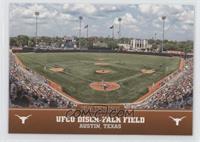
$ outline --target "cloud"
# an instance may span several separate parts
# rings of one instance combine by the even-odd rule
[[[194,10],[193,8],[182,5],[159,5],[153,4],[155,5],[149,4],[141,4],[139,5],[138,6],[138,10],[140,14],[141,12],[142,18],[139,20],[143,23],[148,23],[148,27],[151,23],[152,27],[152,28],[161,29],[162,27],[162,21],[161,16],[165,15],[167,17],[165,21],[165,30],[170,30],[175,29],[180,31],[185,32],[189,30],[192,30],[194,23]]]
[[[162,26],[162,24],[160,20],[158,19],[154,20],[153,19],[152,26],[156,28],[161,28]]]
[[[140,4],[138,7],[139,11],[144,14],[150,13],[149,14],[151,13],[154,14],[161,8],[156,5],[144,4]]]
[[[173,16],[180,13],[184,11],[184,6],[182,5],[166,5],[150,4],[142,4],[138,5],[138,7],[139,12],[141,12],[143,14],[153,15],[160,16],[164,15],[169,16]]]
[[[177,17],[179,21],[184,23],[187,24],[193,24],[194,22],[194,11],[184,11],[179,15],[181,16]]]
[[[35,19],[35,11],[38,11],[40,13],[38,17],[39,17],[40,21],[42,19],[46,19],[55,17],[58,13],[56,10],[52,11],[49,11],[45,6],[37,4],[33,4],[35,5],[28,5],[22,6],[12,5],[10,8],[10,18],[13,19],[19,18],[22,19]]]
[[[84,3],[80,4],[82,3],[78,4],[69,4],[67,3],[63,5],[63,9],[65,12],[69,12],[83,14],[93,14],[97,11],[96,7],[92,4],[86,3],[88,4],[82,4]]]
[[[108,30],[111,25],[114,24],[116,28],[115,29],[117,33],[119,23],[118,20],[119,16],[122,19],[121,24],[122,31],[122,35],[131,37],[139,35],[147,37],[152,35],[152,33],[162,31],[162,23],[161,16],[165,15],[168,17],[165,21],[166,37],[170,37],[173,38],[177,36],[177,39],[185,38],[185,34],[189,33],[193,34],[194,22],[194,10],[193,6],[179,5],[169,5],[147,4],[130,5],[104,4],[78,3],[52,4],[38,3],[40,4],[22,3],[18,4],[10,4],[9,12],[10,20],[9,25],[12,31],[11,32],[14,36],[23,33],[23,32],[32,35],[35,31],[35,17],[34,12],[39,10],[40,14],[38,18],[39,29],[39,34],[48,35],[64,35],[68,34],[68,36],[73,35],[77,35],[77,28],[79,29],[78,15],[83,17],[82,25],[88,24],[90,28],[89,32],[95,36],[106,36],[110,35],[111,30]],[[183,34],[176,34],[181,33]]]
[[[100,6],[99,9],[100,11],[105,12],[117,12],[122,10],[117,6],[111,5],[103,5],[105,6]]]
[[[77,18],[69,14],[63,13],[59,13],[57,17],[57,19],[65,22],[66,23],[70,22],[71,21],[77,21]]]
[[[132,14],[128,13],[125,13],[124,15],[120,17],[122,19],[121,24],[122,24],[122,28],[125,29],[133,30],[134,31],[139,31],[140,30],[138,26],[137,25],[138,22],[137,19],[134,18]],[[119,21],[118,20],[119,16],[118,18],[117,16],[114,20],[113,24],[115,25],[119,25]]]
[[[25,4],[21,5],[15,4],[11,4],[10,7],[10,21],[12,25],[21,26],[19,25],[32,26],[35,24],[35,11],[37,11],[40,13],[38,17],[38,24],[40,25],[44,25],[45,23],[47,28],[52,26],[55,25],[60,25],[69,23],[71,21],[75,21],[76,19],[77,18],[69,14],[60,12],[57,9],[53,8],[53,9],[47,5],[44,6],[43,4]],[[54,7],[56,7],[55,5]]]
[[[124,13],[126,14],[120,17],[122,20],[121,23],[122,24],[127,25],[136,24],[137,22],[137,20],[131,15],[133,14],[128,13]],[[115,24],[119,24],[118,18],[119,18],[119,17],[115,17],[117,18],[115,18],[113,23]]]

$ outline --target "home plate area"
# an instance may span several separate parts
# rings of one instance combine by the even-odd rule
[[[103,81],[99,82],[94,82],[89,84],[90,88],[91,88],[97,91],[112,91],[116,90],[120,88],[120,85],[115,82],[106,82]]]

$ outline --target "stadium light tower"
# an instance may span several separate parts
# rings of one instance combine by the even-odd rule
[[[83,17],[81,16],[79,16],[79,40],[78,45],[79,43],[79,49],[81,45],[80,46],[81,42],[80,44],[81,33],[82,23]]]
[[[37,47],[37,43],[38,33],[38,17],[40,13],[37,11],[35,12],[36,22],[36,27],[35,40],[35,47]]]
[[[81,36],[81,30],[83,17],[81,16],[79,16],[79,39]]]
[[[111,27],[110,25],[110,29],[112,30],[112,37],[114,40],[114,25],[113,25]]]
[[[122,18],[120,17],[118,18],[119,26],[118,36],[120,39],[121,35],[121,24]]]
[[[164,46],[164,36],[165,28],[165,24],[166,16],[162,16],[161,19],[162,17],[163,25],[163,30],[162,41],[161,54],[163,52]]]

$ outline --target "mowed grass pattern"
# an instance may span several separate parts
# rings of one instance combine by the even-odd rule
[[[115,53],[81,53],[77,52],[73,53],[18,53],[17,55],[22,62],[28,67],[44,76],[49,79],[59,84],[63,87],[64,91],[76,99],[82,102],[87,103],[129,103],[134,101],[147,92],[147,88],[151,85],[169,74],[177,69],[179,64],[179,57],[167,57],[144,55],[129,54]],[[114,81],[121,85],[120,89],[114,91],[108,92],[96,91],[90,88],[89,85],[92,82],[103,81]],[[49,70],[55,65],[64,68],[64,73],[57,73]],[[95,71],[100,69],[105,69],[112,70],[112,74],[96,74]],[[140,69],[152,69],[156,72],[152,74],[142,74]],[[98,66],[94,63],[100,63],[108,63],[108,66]]]

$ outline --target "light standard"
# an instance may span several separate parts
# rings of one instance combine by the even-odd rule
[[[111,27],[110,25],[110,29],[112,30],[112,37],[114,40],[114,25],[113,25]]]
[[[39,46],[37,45],[38,31],[38,17],[40,13],[37,11],[35,12],[36,22],[36,29],[35,42],[35,47]]]
[[[79,16],[79,39],[81,36],[81,30],[83,17],[81,16]]]
[[[82,23],[83,17],[81,16],[79,16],[79,47],[80,49],[80,44],[81,32]]]
[[[166,16],[162,16],[161,19],[162,17],[163,25],[163,32],[162,41],[161,54],[163,52],[164,46],[164,38],[165,24]]]
[[[119,25],[118,37],[120,38],[121,36],[121,24],[122,18],[119,17],[118,19]]]

